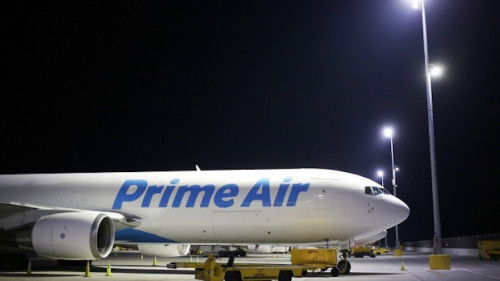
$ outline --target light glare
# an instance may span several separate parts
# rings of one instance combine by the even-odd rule
[[[389,138],[392,138],[393,134],[393,129],[390,127],[385,127],[383,130],[384,137],[385,136]]]
[[[412,0],[411,3],[412,8],[417,9],[415,10],[419,10],[421,6],[421,4],[420,0]]]
[[[430,65],[430,70],[429,70],[432,77],[436,77],[437,78],[442,76],[444,71],[443,67],[439,65]]]

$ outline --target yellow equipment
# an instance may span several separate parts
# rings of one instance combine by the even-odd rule
[[[477,242],[478,246],[479,256],[480,259],[488,260],[495,259],[500,260],[500,241],[492,240],[486,240],[484,241],[479,241]]]
[[[352,250],[352,255],[357,258],[360,258],[364,256],[369,256],[373,258],[376,256],[374,252],[373,251],[372,247],[366,246],[360,246],[356,245]]]
[[[291,281],[293,277],[302,277],[303,267],[299,266],[287,265],[245,264],[234,264],[234,257],[230,257],[227,265],[223,265],[216,263],[211,253],[205,263],[171,263],[166,266],[169,268],[176,268],[180,267],[189,268],[195,268],[195,279],[207,281],[223,281],[221,280],[231,281],[250,280],[248,281],[261,280],[268,280]]]
[[[325,271],[329,268],[331,268],[331,276],[338,276],[340,272],[337,266],[337,249],[291,249],[291,261],[292,265],[301,265],[304,269],[303,276],[307,275],[307,271],[314,271],[318,270]]]
[[[386,254],[390,252],[390,249],[389,248],[381,247],[376,247],[373,251],[374,254],[377,255],[381,255]]]
[[[207,260],[203,263],[187,262],[182,263],[180,262],[167,264],[167,267],[175,269],[180,267],[185,268],[195,268],[195,279],[207,281],[218,281],[265,280],[291,281],[292,277],[302,277],[306,275],[309,270],[314,271],[319,270],[324,271],[331,267],[331,276],[337,276],[341,273],[349,273],[350,269],[350,265],[347,260],[343,259],[337,264],[337,249],[295,249],[291,251],[291,265],[281,264],[258,264],[254,263],[238,264],[234,264],[234,256],[229,258],[228,264],[220,264],[216,262],[212,254],[209,255]]]

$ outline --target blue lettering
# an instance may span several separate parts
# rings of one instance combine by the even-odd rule
[[[241,207],[249,207],[253,201],[258,200],[258,201],[262,201],[262,206],[265,207],[270,207],[271,205],[269,179],[267,179],[263,178],[258,181],[251,189],[245,198],[241,205]],[[259,194],[259,191],[262,187],[262,190]]]
[[[186,207],[194,207],[197,198],[200,192],[204,191],[204,195],[200,206],[205,208],[209,206],[210,200],[215,189],[215,185],[206,185],[202,187],[199,185],[193,185],[189,186],[180,186],[177,192],[173,202],[172,207],[180,207],[183,198],[185,193],[190,192],[190,195],[186,204]]]
[[[133,201],[134,201],[140,197],[144,192],[147,186],[147,181],[143,180],[126,180],[123,184],[118,193],[113,204],[112,210],[113,209],[121,209],[122,205],[122,203],[128,201],[128,202]],[[135,186],[137,187],[135,191],[131,193],[127,193],[130,187],[133,187],[131,186]]]
[[[287,206],[294,206],[296,205],[299,194],[299,193],[308,191],[309,183],[301,184],[303,183],[295,183],[297,184],[293,184],[292,187],[290,195],[287,202]]]
[[[164,186],[158,186],[152,185],[154,186],[149,186],[147,190],[144,198],[142,202],[141,207],[149,207],[152,198],[154,194],[158,193],[162,193],[161,192]]]
[[[231,183],[223,185],[216,190],[215,185],[209,184],[203,186],[197,185],[186,185],[178,186],[179,178],[170,179],[170,185],[148,185],[147,180],[139,179],[125,180],[123,184],[120,188],[112,205],[112,209],[121,209],[124,202],[133,202],[142,197],[141,208],[149,208],[154,197],[159,197],[158,207],[165,208],[171,202],[171,208],[180,208],[184,200],[186,208],[192,208],[199,202],[199,207],[204,208],[209,207],[211,200],[219,208],[226,208],[233,207],[235,202],[235,198],[239,195],[240,189],[238,185]],[[308,191],[310,183],[292,183],[293,177],[284,177],[276,192],[276,196],[271,201],[270,178],[260,178],[246,195],[243,200],[240,207],[249,207],[253,204],[257,206],[268,207],[280,207],[284,206],[286,201],[286,206],[291,207],[296,206],[300,193]],[[289,193],[288,200],[285,199]],[[185,195],[189,192],[189,196]]]
[[[225,208],[233,206],[234,202],[234,199],[226,199],[224,198],[234,197],[238,195],[239,191],[239,187],[235,184],[229,184],[222,186],[216,193],[214,197],[214,202],[216,206],[221,208]]]
[[[289,183],[292,179],[292,177],[287,177],[282,180],[286,183],[281,184],[278,190],[273,206],[276,207],[281,207],[283,203],[285,196],[289,186],[288,181]]]
[[[176,184],[181,180],[177,179],[172,179],[169,183],[174,185],[167,186],[163,194],[159,204],[159,207],[166,207],[167,205],[174,188],[175,188],[175,184]]]

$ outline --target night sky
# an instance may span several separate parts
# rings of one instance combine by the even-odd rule
[[[390,190],[391,156],[389,139],[382,137],[382,126],[392,125],[396,132],[394,138],[395,161],[400,170],[397,175],[397,195],[411,207],[411,215],[399,228],[401,241],[432,239],[433,229],[430,163],[421,13],[412,9],[406,0],[339,0],[335,1],[60,1],[1,1],[0,6],[0,58],[2,105],[0,112],[0,173],[32,173],[194,170],[197,163],[202,169],[321,168],[352,172],[378,181],[376,169],[385,169],[384,185]],[[500,232],[499,130],[500,56],[500,0],[427,0],[426,5],[430,60],[446,67],[443,78],[433,80],[435,134],[443,237]],[[393,230],[389,230],[389,241],[393,240]]]

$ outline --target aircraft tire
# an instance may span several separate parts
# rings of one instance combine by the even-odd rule
[[[333,267],[331,270],[331,272],[330,272],[333,277],[335,277],[339,276],[340,272],[338,268],[337,267]]]
[[[350,262],[349,262],[345,260],[341,260],[338,264],[337,266],[341,274],[342,273],[349,274],[350,272],[351,266]]]

